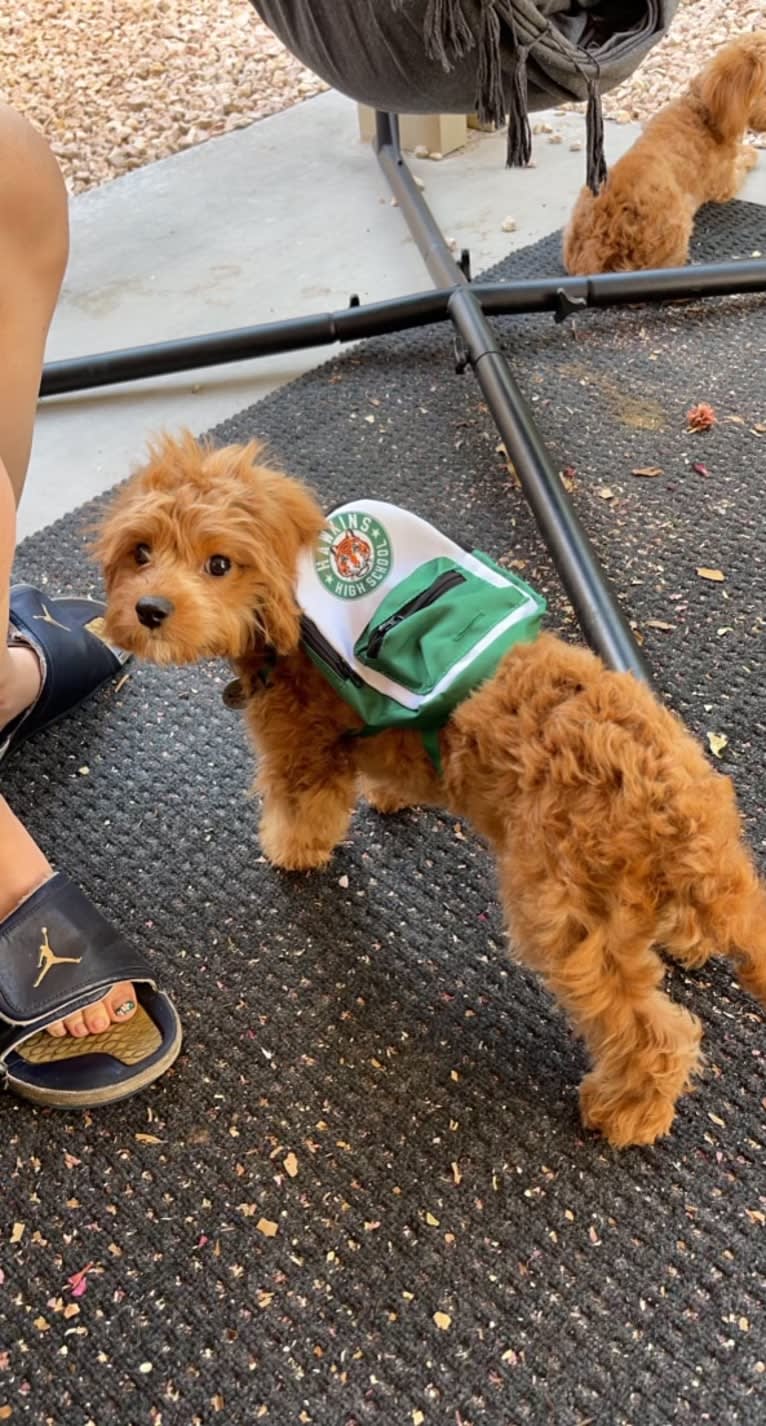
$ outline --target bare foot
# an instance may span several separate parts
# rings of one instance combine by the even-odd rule
[[[114,985],[103,999],[70,1016],[47,1027],[48,1033],[55,1037],[62,1037],[68,1034],[78,1038],[93,1034],[98,1034],[108,1029],[111,1024],[123,1024],[130,1020],[135,1013],[136,1003],[134,987],[129,983],[121,982]]]
[[[0,741],[5,727],[36,701],[41,690],[42,674],[37,656],[30,647],[20,644],[0,649]]]
[[[41,850],[4,800],[0,797],[0,921],[4,920],[14,909],[53,875],[53,870]],[[114,985],[100,1001],[48,1027],[48,1033],[58,1037],[68,1034],[78,1037],[100,1033],[114,1023],[125,1023],[131,1019],[136,1010],[136,996],[132,984],[122,982]]]

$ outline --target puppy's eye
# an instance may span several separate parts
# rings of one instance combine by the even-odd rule
[[[151,551],[149,545],[145,543],[140,543],[135,546],[134,555],[136,564],[142,566],[149,563],[151,556]]]
[[[227,556],[219,554],[215,554],[208,559],[205,567],[207,572],[212,575],[219,577],[224,575],[231,569],[231,561]]]

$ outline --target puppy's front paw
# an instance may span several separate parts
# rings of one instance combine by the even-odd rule
[[[597,1070],[585,1077],[580,1087],[581,1118],[585,1127],[602,1133],[613,1147],[618,1148],[652,1144],[669,1133],[675,1116],[675,1103],[665,1095],[650,1086],[642,1093],[632,1090],[617,1094],[613,1085],[602,1083]]]
[[[299,828],[280,815],[268,814],[262,818],[259,829],[259,838],[262,850],[271,864],[286,871],[296,871],[317,869],[327,865],[335,848],[317,839],[302,835]]]
[[[390,815],[405,810],[412,805],[410,801],[397,795],[383,784],[369,784],[365,782],[362,786],[363,795],[369,806],[378,813],[384,815]]]

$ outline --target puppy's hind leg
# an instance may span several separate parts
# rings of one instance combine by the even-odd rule
[[[699,1062],[701,1029],[697,1019],[662,992],[663,964],[652,948],[652,928],[642,924],[630,911],[617,909],[606,922],[588,930],[574,922],[562,908],[558,920],[542,909],[540,896],[505,885],[505,899],[515,946],[521,958],[540,973],[585,1040],[594,1065],[579,1090],[584,1125],[601,1131],[614,1147],[652,1143],[670,1131],[678,1098],[689,1089]]]
[[[659,989],[665,968],[646,937],[632,944],[623,941],[619,952],[629,958],[621,966],[619,956],[613,958],[609,937],[599,932],[583,941],[580,950],[587,960],[592,954],[602,965],[603,985],[595,991],[593,1003],[576,993],[571,997],[569,976],[564,974],[565,994],[574,1000],[576,1017],[595,1061],[593,1070],[585,1077],[580,1088],[581,1111],[584,1125],[601,1131],[616,1148],[652,1143],[670,1133],[678,1099],[692,1088],[694,1077],[700,1066],[701,1025],[697,1018]]]

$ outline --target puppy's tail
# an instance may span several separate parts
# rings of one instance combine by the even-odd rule
[[[740,36],[721,49],[692,83],[691,91],[707,109],[712,129],[726,141],[738,141],[748,128],[762,128],[766,123],[766,33],[757,32]]]

